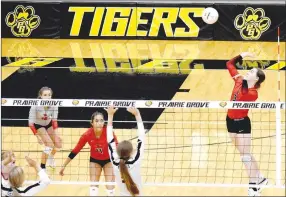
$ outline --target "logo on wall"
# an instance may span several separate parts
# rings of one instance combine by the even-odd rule
[[[236,29],[240,31],[240,33],[241,37],[245,40],[257,40],[261,37],[262,33],[269,29],[271,22],[270,18],[269,18],[265,16],[265,12],[262,8],[258,8],[254,10],[252,7],[249,7],[244,10],[243,14],[241,14],[237,15],[234,21],[234,25]]]
[[[16,42],[12,43],[8,50],[8,55],[6,58],[8,63],[11,63],[16,62],[22,59],[24,59],[24,57],[42,57],[43,55],[38,51],[36,47],[35,48],[29,39],[26,39],[20,42]]]
[[[5,21],[7,26],[11,28],[11,31],[15,37],[26,37],[30,36],[31,32],[39,26],[41,21],[39,16],[35,14],[35,9],[31,6],[27,6],[26,9],[23,5],[18,5],[14,10],[13,12],[9,12],[6,17]]]

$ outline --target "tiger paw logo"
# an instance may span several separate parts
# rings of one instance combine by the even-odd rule
[[[235,28],[240,31],[240,33],[241,37],[245,40],[257,40],[261,37],[262,33],[269,29],[269,28],[271,24],[271,20],[267,17],[265,16],[265,12],[262,8],[258,8],[254,10],[252,7],[249,7],[244,10],[243,14],[240,14],[235,18],[234,23]]]
[[[39,26],[41,21],[39,16],[35,15],[35,11],[33,7],[31,6],[27,6],[26,9],[23,5],[19,5],[15,8],[14,12],[9,12],[6,17],[5,21],[8,27],[10,27],[12,32],[14,36],[19,37],[26,37],[30,36],[31,32]]]

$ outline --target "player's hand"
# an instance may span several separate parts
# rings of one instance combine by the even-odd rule
[[[30,167],[32,167],[36,168],[38,165],[38,163],[34,160],[27,156],[25,158]]]
[[[243,52],[240,54],[242,58],[249,57],[254,58],[255,56],[255,54],[251,52]]]
[[[63,167],[62,167],[59,173],[61,176],[64,176],[64,172],[65,168]]]
[[[39,144],[42,145],[43,145],[43,142],[41,138],[37,133],[36,135],[37,139]]]
[[[135,116],[139,115],[139,113],[140,113],[138,109],[134,107],[128,107],[127,110],[129,112]]]
[[[16,161],[14,153],[10,150],[7,154],[8,163],[14,162],[13,163]]]
[[[112,106],[110,106],[106,108],[103,108],[107,111],[108,115],[114,115],[114,114],[118,109],[119,108],[114,108],[114,106],[110,105]]]

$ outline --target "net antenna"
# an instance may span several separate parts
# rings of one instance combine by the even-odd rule
[[[277,142],[276,149],[276,185],[279,186],[281,185],[281,173],[282,155],[281,151],[282,147],[281,128],[281,106],[276,105],[276,144]],[[277,61],[278,67],[277,66],[278,73],[278,91],[277,89],[278,95],[278,102],[280,102],[280,93],[281,95],[280,88],[280,27],[278,27],[277,34],[278,35],[277,38],[277,57],[278,63]]]

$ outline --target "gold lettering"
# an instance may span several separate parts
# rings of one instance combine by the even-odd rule
[[[94,12],[95,7],[69,7],[69,12],[75,12],[70,33],[70,36],[78,36],[80,31],[83,18],[84,14],[87,12]]]
[[[189,17],[189,13],[194,13],[194,17],[202,17],[202,15],[204,8],[181,8],[180,11],[179,16],[188,27],[190,31],[186,31],[186,28],[179,27],[175,29],[174,37],[198,37],[199,31],[200,29],[193,20]]]
[[[158,36],[159,30],[162,23],[166,36],[169,37],[173,37],[173,31],[171,25],[171,24],[176,23],[178,14],[179,8],[167,8],[169,9],[163,8],[154,8],[155,10],[149,34],[149,36]],[[163,18],[163,14],[166,13],[168,14],[167,18]]]
[[[129,27],[127,32],[127,36],[145,36],[147,35],[147,31],[142,30],[138,30],[138,26],[141,24],[147,24],[148,22],[149,21],[145,19],[141,19],[141,14],[144,13],[151,13],[153,12],[153,8],[137,7],[139,8],[134,8],[132,12],[129,24]]]
[[[103,56],[101,52],[101,50],[98,44],[96,43],[89,43],[92,55],[94,62],[97,72],[105,72],[105,66],[103,60]]]
[[[107,10],[103,27],[101,35],[104,36],[124,36],[125,34],[129,18],[128,18],[130,14],[131,10],[131,8],[129,7],[121,8],[123,7],[109,7],[111,8],[107,8]],[[117,26],[115,31],[112,31],[112,25],[113,23],[117,23]],[[121,18],[116,18],[115,15],[115,13],[120,13]]]
[[[105,9],[104,7],[97,7],[95,12],[94,15],[91,28],[89,36],[98,36],[100,27],[101,27],[102,19]]]

